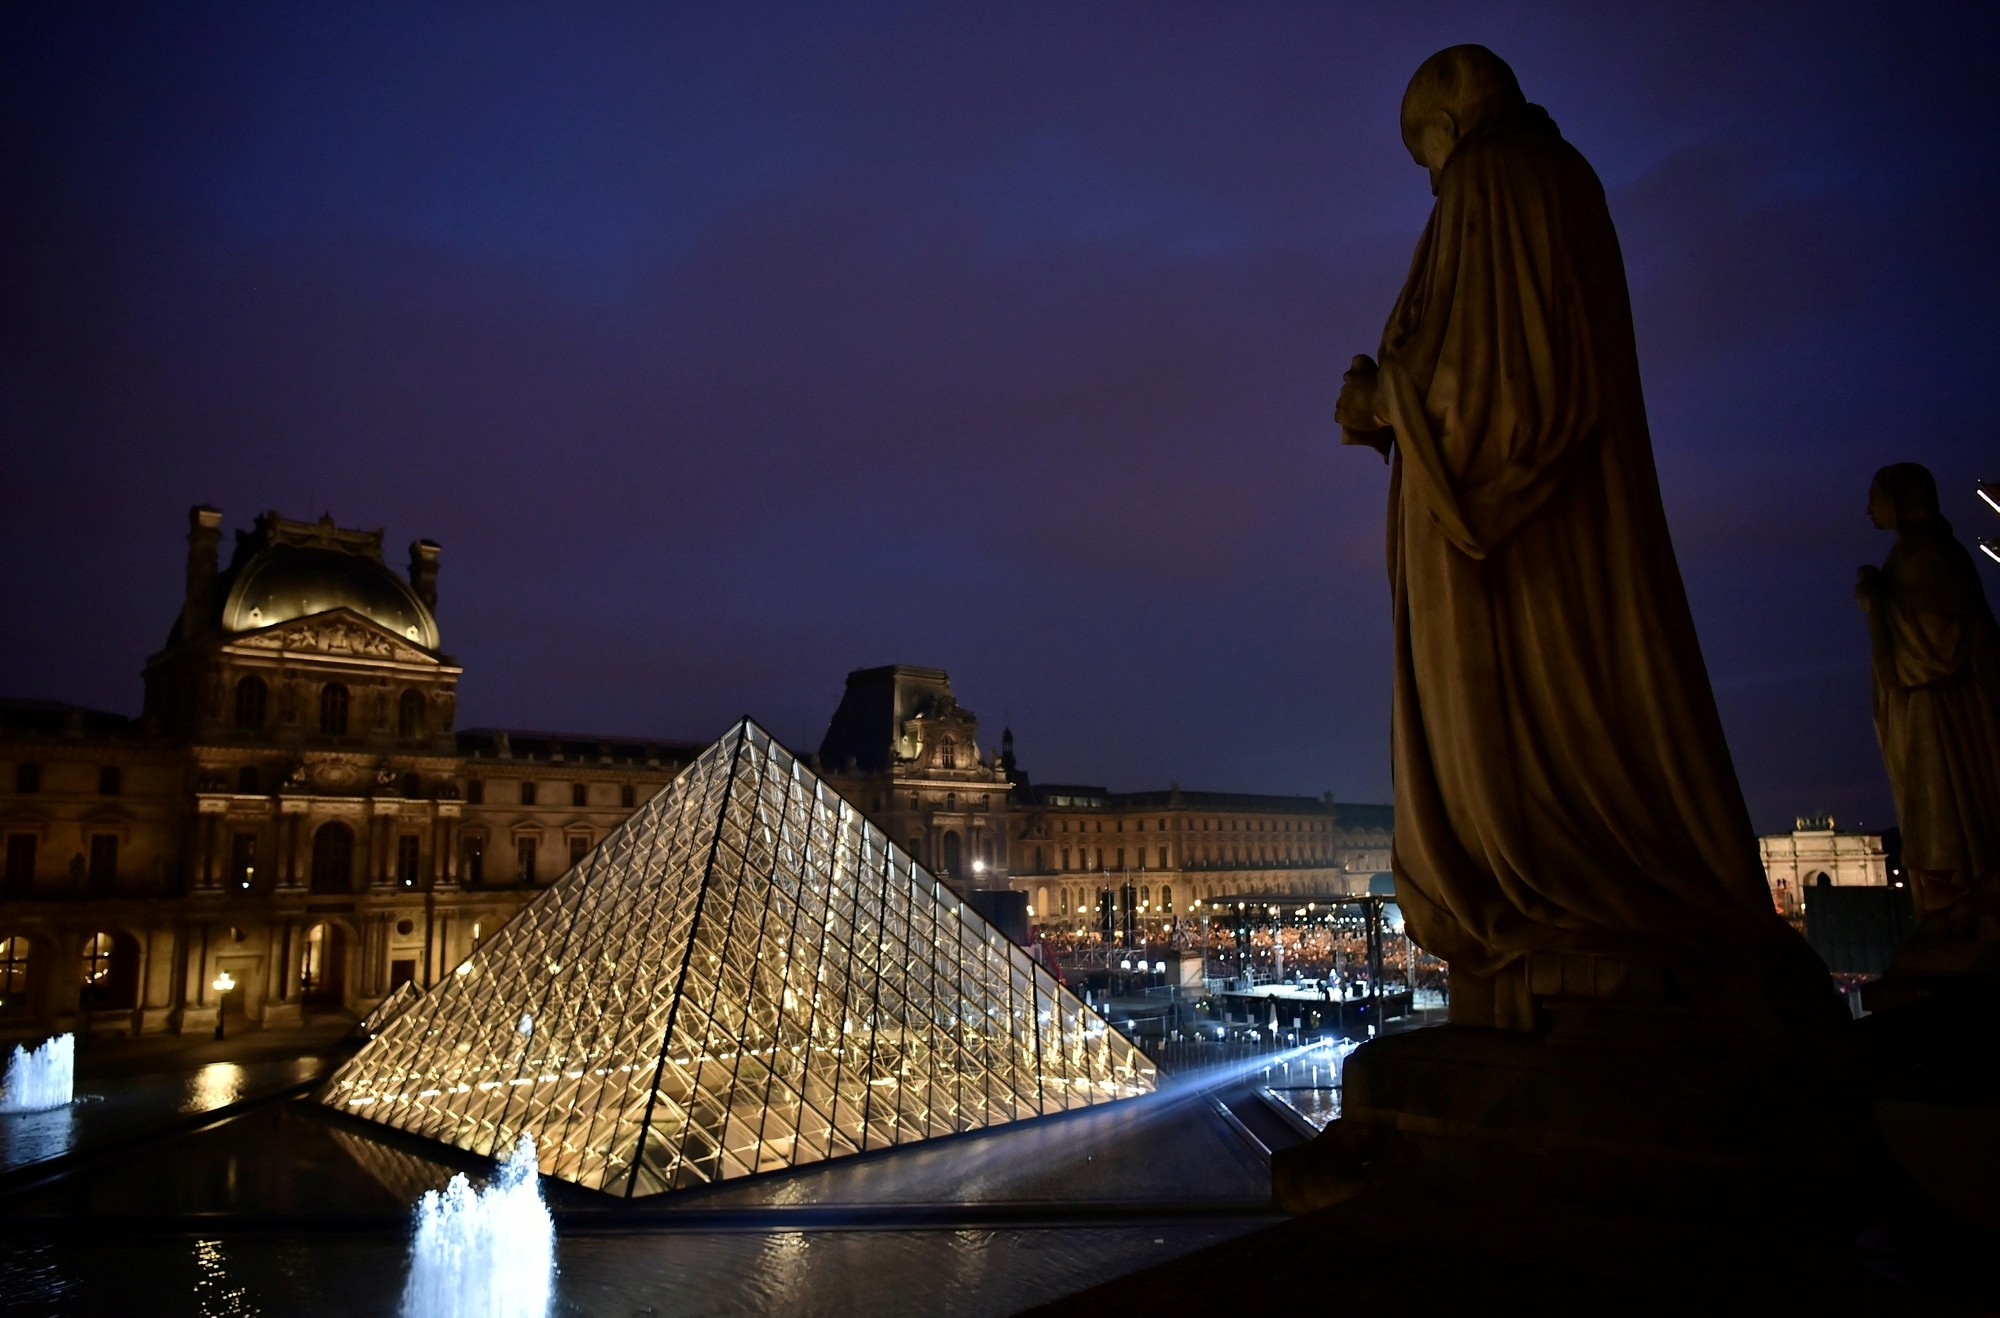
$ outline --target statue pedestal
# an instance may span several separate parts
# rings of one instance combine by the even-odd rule
[[[1775,1183],[1829,1183],[1853,1168],[1865,1114],[1840,1088],[1778,1062],[1727,1054],[1696,1037],[1683,1011],[1595,1007],[1554,1011],[1546,1033],[1530,1034],[1450,1025],[1377,1039],[1358,1049],[1345,1063],[1341,1119],[1311,1143],[1273,1157],[1273,1196],[1280,1209],[1302,1213],[1353,1198],[1389,1167],[1451,1173],[1495,1162],[1533,1165],[1539,1177],[1603,1188],[1609,1181],[1662,1194],[1768,1177]]]

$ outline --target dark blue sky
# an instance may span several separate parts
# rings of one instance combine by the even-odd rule
[[[1667,506],[1736,758],[1760,828],[1812,809],[1888,824],[1853,568],[1887,550],[1862,515],[1868,475],[1893,459],[1930,463],[1962,533],[1996,533],[1971,484],[2000,474],[1996,126],[2000,9],[1987,5],[1123,5],[489,5],[11,6],[0,19],[0,146],[9,183],[0,240],[0,691],[136,710],[139,667],[176,612],[186,506],[210,501],[237,527],[265,508],[441,540],[444,644],[465,664],[462,721],[657,736],[707,737],[743,711],[815,746],[849,668],[898,661],[944,666],[994,738],[1010,713],[1025,767],[1042,778],[1386,798],[1389,649],[1380,462],[1337,445],[1330,409],[1348,356],[1373,349],[1431,198],[1396,135],[1399,92],[1422,57],[1457,40],[1494,46],[1603,175],[1625,246]]]

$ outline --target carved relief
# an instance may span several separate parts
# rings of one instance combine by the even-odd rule
[[[401,662],[420,663],[434,662],[433,657],[373,627],[350,619],[337,618],[305,623],[236,638],[234,644],[256,649],[391,659]]]

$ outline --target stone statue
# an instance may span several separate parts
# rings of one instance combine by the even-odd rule
[[[1398,900],[1417,942],[1451,963],[1451,1022],[1520,1031],[1541,1029],[1550,1002],[1689,1004],[1703,1023],[1752,1040],[1831,1030],[1839,1009],[1824,968],[1774,910],[1697,641],[1658,491],[1619,245],[1598,177],[1493,52],[1459,45],[1427,59],[1410,82],[1400,111],[1404,144],[1429,175],[1436,203],[1374,360],[1356,356],[1335,410],[1345,440],[1391,455],[1388,533],[1395,644],[1392,752],[1396,817],[1392,863]]]
[[[1935,481],[1926,467],[1906,462],[1883,468],[1874,476],[1867,509],[1875,527],[1896,532],[1896,543],[1881,567],[1863,566],[1856,593],[1868,616],[1873,648],[1875,722],[1902,829],[1904,861],[1924,934],[1988,942],[2000,939],[2000,634],[1973,561],[1940,513]]]

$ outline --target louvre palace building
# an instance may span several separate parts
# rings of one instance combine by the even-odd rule
[[[700,755],[706,743],[456,726],[458,666],[435,620],[440,547],[416,540],[401,574],[385,560],[382,533],[261,515],[222,557],[223,514],[200,506],[190,511],[185,594],[163,648],[145,662],[143,706],[137,718],[44,699],[0,699],[0,823],[6,858],[0,896],[0,1034],[23,1038],[61,1028],[98,1034],[213,1031],[225,1011],[229,1028],[290,1026],[329,1013],[363,1014],[402,983],[430,988]],[[851,672],[819,748],[800,757],[915,859],[967,895],[1012,893],[1032,926],[1088,936],[1110,909],[1153,925],[1186,919],[1205,902],[1241,893],[1313,895],[1385,890],[1391,810],[1318,798],[1168,790],[1129,793],[1034,781],[1016,764],[1010,733],[989,748],[942,670],[896,665]]]

